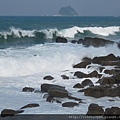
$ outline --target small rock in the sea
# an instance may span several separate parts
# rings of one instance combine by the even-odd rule
[[[99,115],[103,115],[104,113],[104,109],[100,106],[97,104],[92,103],[92,104],[89,105],[87,115],[95,115],[95,116]]]
[[[24,87],[22,90],[22,92],[32,92],[36,89],[29,87]]]
[[[67,39],[63,37],[57,37],[56,39],[56,43],[67,43]]]
[[[81,85],[84,86],[94,86],[93,82],[89,79],[84,79],[86,80],[82,81]]]
[[[62,78],[65,79],[69,79],[69,77],[65,75],[61,75]]]
[[[87,78],[88,76],[88,75],[82,72],[78,71],[74,73],[74,77],[75,76],[79,78]]]
[[[62,107],[74,107],[79,105],[79,103],[73,102],[66,102],[62,104]]]
[[[40,105],[36,103],[30,103],[32,104],[28,104],[20,108],[23,109],[28,108],[39,107]]]
[[[91,61],[85,61],[81,62],[73,66],[73,68],[86,68],[87,65],[91,64]]]
[[[107,100],[111,102],[115,101],[116,100],[110,99]]]
[[[82,84],[78,83],[74,85],[73,88],[83,88],[84,86]]]
[[[53,101],[53,97],[49,95],[46,100],[48,102],[52,102]]]
[[[47,76],[46,76],[42,79],[47,80],[51,80],[55,79],[51,76],[49,75]]]
[[[5,109],[1,111],[1,117],[3,117],[14,116],[16,114],[24,112],[24,110],[15,110],[9,109]]]

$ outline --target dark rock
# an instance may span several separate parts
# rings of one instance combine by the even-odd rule
[[[95,116],[99,115],[103,115],[104,113],[104,111],[102,107],[97,104],[92,103],[92,104],[89,105],[87,115],[95,115]]]
[[[72,40],[71,43],[75,44],[76,42],[77,44],[77,40]]]
[[[120,49],[120,41],[118,44],[118,48]]]
[[[120,115],[120,108],[118,107],[112,107],[110,108],[106,108],[105,111],[105,115]]]
[[[88,77],[94,77],[99,78],[103,75],[102,74],[98,74],[98,72],[96,71],[91,72],[89,75],[88,73]]]
[[[94,86],[93,82],[91,80],[87,79],[86,79],[80,84],[83,86]]]
[[[88,76],[88,75],[83,73],[79,71],[78,71],[74,73],[74,77],[75,76],[79,78],[87,78]]]
[[[84,86],[79,83],[78,83],[74,85],[73,88],[83,88]]]
[[[85,37],[86,38],[82,41],[79,41],[86,47],[92,46],[95,47],[100,47],[105,46],[109,44],[114,44],[114,42],[112,41],[101,38],[97,38]]]
[[[54,88],[51,88],[48,92],[48,93],[50,96],[63,98],[68,97],[68,91],[64,89],[59,88],[61,89],[56,88],[58,89]]]
[[[91,62],[93,60],[91,58],[87,57],[83,57],[82,60],[83,62],[87,61],[85,62]]]
[[[62,104],[62,107],[72,107],[80,105],[79,104],[75,102],[66,102]]]
[[[22,107],[21,109],[29,108],[38,107],[39,107],[39,104],[35,103],[30,103],[32,104],[28,104]]]
[[[47,76],[46,76],[42,79],[47,80],[51,80],[55,79],[51,76],[49,75]]]
[[[77,92],[85,92],[86,89],[82,89]]]
[[[22,90],[22,92],[32,92],[36,89],[29,87],[24,87]]]
[[[106,68],[101,66],[99,68],[98,66],[99,72],[101,72]]]
[[[111,77],[103,77],[100,81],[100,85],[111,85],[115,84],[115,79]]]
[[[60,8],[59,13],[59,15],[64,16],[75,16],[79,14],[70,6],[68,6]]]
[[[120,61],[103,61],[101,65],[104,66],[120,66]]]
[[[86,68],[87,64],[88,65],[92,63],[89,61],[83,61],[85,62],[81,62],[73,66],[73,68]]]
[[[62,103],[62,102],[56,99],[55,98],[56,103]]]
[[[69,79],[69,77],[65,75],[61,75],[62,78],[65,79]]]
[[[48,102],[52,102],[53,100],[53,96],[51,96],[49,95],[46,100]]]
[[[83,43],[83,39],[79,39],[77,42],[77,44],[82,44]]]
[[[67,43],[67,39],[63,37],[57,37],[56,39],[56,43]]]
[[[93,58],[92,61],[94,64],[102,64],[103,62],[104,60],[104,62],[107,61],[105,62],[110,61],[116,61],[117,60],[117,56],[116,58],[113,54],[110,54],[106,56],[96,57]]]
[[[120,84],[120,72],[118,73],[113,75],[113,77],[115,80],[115,82],[116,84]]]
[[[66,90],[65,89],[65,87],[57,85],[51,84],[42,84],[41,87],[41,92],[47,92],[51,89]]]
[[[114,69],[110,70],[105,70],[104,73],[107,74],[111,75],[115,75],[119,73],[120,73],[120,70]]]
[[[116,100],[110,99],[107,100],[111,102],[115,101]]]
[[[114,87],[116,88],[111,88],[111,86],[94,86],[90,87],[84,90],[84,94],[87,96],[89,96],[97,98],[108,96],[109,97],[117,97],[118,96],[119,98],[120,94],[120,86]]]
[[[3,117],[14,116],[16,114],[24,112],[22,111],[24,110],[20,111],[22,112],[10,109],[3,109],[5,110],[1,111],[1,117]]]

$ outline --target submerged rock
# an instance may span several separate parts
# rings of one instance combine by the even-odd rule
[[[86,79],[80,84],[83,86],[94,86],[93,82],[91,80],[87,79]]]
[[[72,102],[66,102],[62,104],[62,107],[72,107],[80,105],[78,104],[80,103]]]
[[[22,90],[22,92],[33,92],[35,89],[31,87],[24,87]]]
[[[83,61],[85,62],[81,62],[73,66],[73,68],[86,68],[87,64],[88,65],[92,63],[89,61]]]
[[[74,85],[73,88],[84,88],[84,86],[82,84],[78,83]]]
[[[51,80],[55,79],[51,76],[49,75],[47,76],[46,76],[42,79],[47,80]]]
[[[69,79],[69,77],[65,75],[61,75],[62,78],[65,79]]]
[[[22,107],[21,109],[29,108],[38,107],[39,107],[39,104],[35,103],[30,103],[32,104],[28,104]]]
[[[57,37],[56,39],[56,43],[67,43],[67,39],[63,37]]]

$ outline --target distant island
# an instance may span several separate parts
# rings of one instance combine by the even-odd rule
[[[68,6],[60,8],[59,12],[57,13],[61,16],[78,16],[79,15],[71,6]]]

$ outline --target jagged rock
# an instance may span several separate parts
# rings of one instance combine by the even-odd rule
[[[15,110],[9,109],[5,109],[1,111],[1,117],[3,117],[14,116],[16,114],[24,112],[24,110]]]
[[[84,86],[79,83],[78,83],[74,85],[73,88],[83,88]]]
[[[49,75],[47,76],[46,76],[42,79],[47,80],[51,80],[55,79],[51,76]]]
[[[83,86],[94,86],[93,82],[91,80],[87,79],[86,79],[80,84]]]
[[[73,68],[86,68],[87,64],[88,65],[92,63],[89,61],[83,61],[85,62],[81,62],[73,66]]]
[[[61,75],[62,78],[65,79],[69,79],[69,77],[65,75]]]
[[[92,61],[94,64],[102,64],[103,62],[104,60],[104,62],[107,61],[105,62],[112,61],[116,61],[117,60],[117,56],[116,58],[113,54],[110,54],[106,56],[96,57],[93,58]]]
[[[57,37],[56,39],[56,43],[67,43],[67,39],[63,37]]]
[[[22,92],[32,92],[36,89],[29,87],[24,87],[22,90]]]
[[[100,79],[99,83],[100,81],[100,85],[111,85],[115,84],[115,79],[111,77],[102,77],[104,78]]]
[[[62,104],[62,107],[72,107],[80,105],[79,104],[75,102],[66,102]]]
[[[85,37],[84,40],[79,40],[79,42],[77,43],[82,44],[86,47],[92,46],[97,47],[105,46],[109,44],[114,44],[114,42],[112,41],[101,38],[97,38]]]
[[[99,115],[103,115],[104,113],[104,109],[100,106],[97,104],[92,103],[92,104],[89,105],[87,115],[95,115],[95,116]]]
[[[74,77],[75,76],[79,78],[87,78],[88,76],[88,75],[83,73],[79,71],[78,71],[74,73]]]
[[[99,68],[98,66],[99,72],[101,72],[106,68],[101,66]]]
[[[28,104],[20,108],[23,109],[28,108],[39,107],[40,105],[36,103],[30,103],[32,104]]]

